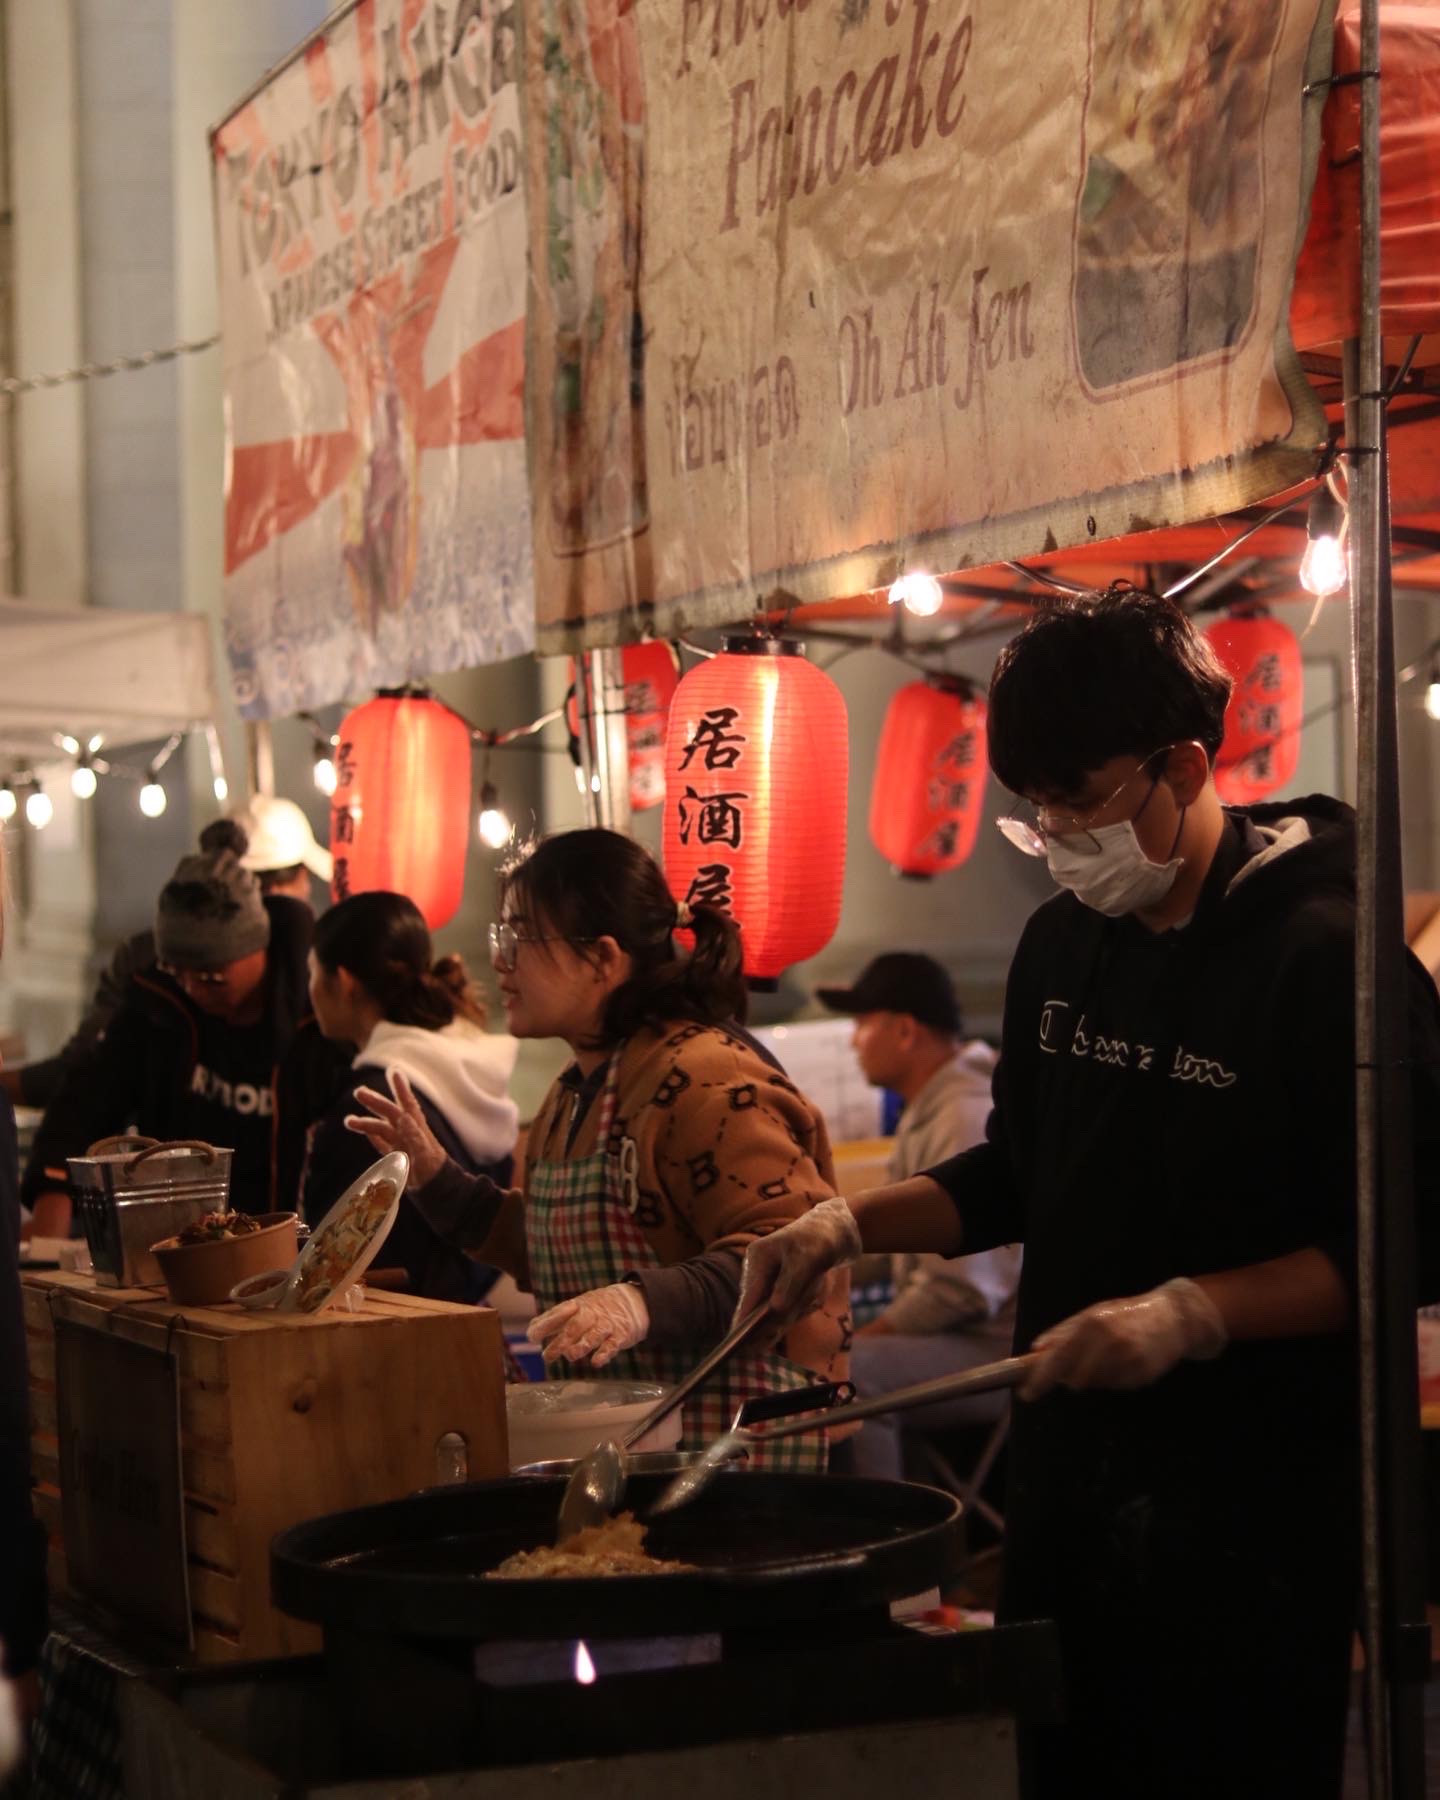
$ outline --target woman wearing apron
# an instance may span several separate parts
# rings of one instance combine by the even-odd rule
[[[738,1024],[746,1006],[738,929],[729,915],[709,907],[678,908],[654,859],[634,841],[607,830],[581,830],[547,839],[502,877],[491,949],[510,1032],[517,1037],[560,1037],[575,1058],[551,1087],[529,1131],[523,1190],[504,1190],[449,1163],[399,1074],[394,1102],[368,1088],[356,1094],[370,1115],[348,1121],[380,1150],[403,1149],[411,1156],[412,1199],[435,1230],[475,1256],[510,1271],[542,1309],[529,1330],[547,1357],[624,1379],[673,1383],[724,1333],[734,1308],[745,1247],[833,1193],[833,1170],[823,1118]],[[745,1399],[845,1376],[850,1327],[846,1278],[838,1271],[818,1309],[796,1323],[772,1351],[735,1357],[682,1411],[682,1446],[698,1448],[727,1426]],[[795,1469],[824,1467],[823,1433],[783,1439],[751,1456],[752,1467]],[[673,933],[693,932],[693,954],[678,952]]]

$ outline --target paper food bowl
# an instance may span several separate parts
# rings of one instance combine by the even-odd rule
[[[316,1313],[337,1301],[362,1277],[393,1225],[409,1173],[409,1159],[403,1152],[392,1152],[371,1165],[345,1192],[314,1229],[302,1252],[283,1276],[261,1277],[252,1270],[234,1282],[227,1297],[249,1308],[274,1307],[281,1312]]]
[[[296,1213],[257,1214],[259,1231],[199,1244],[181,1245],[173,1236],[151,1246],[172,1300],[183,1305],[206,1305],[224,1302],[237,1282],[268,1271],[290,1269],[298,1253]]]
[[[510,1464],[512,1470],[531,1463],[579,1457],[605,1439],[618,1438],[656,1404],[666,1390],[661,1385],[607,1380],[555,1380],[507,1385],[506,1393]],[[673,1449],[679,1442],[682,1415],[678,1408],[633,1447],[645,1451]]]

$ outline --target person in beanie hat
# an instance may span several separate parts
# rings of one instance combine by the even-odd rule
[[[319,1038],[309,1014],[307,960],[315,920],[308,906],[293,899],[263,896],[256,876],[241,865],[247,842],[238,824],[222,820],[206,828],[200,852],[183,857],[156,901],[153,965],[137,967],[123,987],[116,1009],[89,1053],[68,1068],[37,1132],[21,1189],[39,1232],[62,1235],[69,1221],[65,1163],[100,1138],[132,1128],[157,1139],[198,1138],[233,1150],[231,1199],[239,1209],[258,1212],[270,1209],[280,1134],[276,1094],[280,1064],[304,1058],[306,1037]],[[309,1083],[320,1063],[334,1061],[322,1048],[305,1074]]]
[[[157,966],[188,990],[203,1010],[236,1023],[252,1023],[259,1002],[272,926],[257,877],[242,865],[236,845],[228,844],[183,857],[158,897],[155,936]]]

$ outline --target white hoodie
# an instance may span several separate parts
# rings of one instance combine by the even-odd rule
[[[398,1068],[413,1088],[438,1108],[476,1163],[492,1163],[513,1152],[518,1136],[518,1108],[506,1093],[518,1051],[517,1041],[508,1035],[488,1033],[465,1018],[457,1018],[440,1031],[382,1021],[353,1060],[353,1068],[379,1067],[387,1074]]]

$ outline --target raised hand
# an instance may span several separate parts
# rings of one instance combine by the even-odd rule
[[[410,1158],[409,1188],[423,1188],[445,1165],[448,1155],[430,1130],[421,1107],[403,1073],[395,1068],[385,1072],[394,1095],[394,1100],[374,1089],[362,1086],[356,1093],[356,1100],[368,1109],[366,1114],[346,1115],[345,1127],[367,1137],[379,1156],[401,1150]]]

